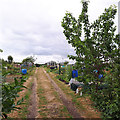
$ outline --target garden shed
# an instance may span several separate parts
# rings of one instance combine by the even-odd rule
[[[47,62],[47,66],[51,66],[56,67],[57,63],[54,61],[49,61],[51,62]]]

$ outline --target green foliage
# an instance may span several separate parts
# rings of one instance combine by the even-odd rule
[[[34,63],[35,62],[35,58],[32,56],[28,57],[24,59],[23,59],[22,63],[23,63],[28,66],[29,63]]]
[[[65,67],[69,62],[67,61],[65,61],[64,63]]]
[[[19,97],[18,92],[22,91],[23,89],[21,88],[25,88],[27,87],[23,86],[23,84],[26,80],[25,79],[21,79],[21,80],[19,83],[18,81],[15,77],[14,81],[15,82],[11,84],[9,83],[3,83],[2,86],[2,113],[4,117],[6,116],[7,118],[7,114],[11,112],[11,110],[21,109],[19,108],[21,107],[16,107],[21,104],[22,104],[23,100],[23,97],[20,101],[19,99],[15,105],[16,96],[17,97]]]
[[[1,50],[0,48],[0,52],[3,52],[2,48]]]
[[[2,68],[2,76],[11,75],[20,75],[21,74],[19,69],[14,69],[8,70],[10,69],[6,70],[5,68]]]
[[[72,73],[73,67],[69,65],[67,66],[66,66],[63,68],[61,68],[61,74],[57,76],[57,79],[63,80],[67,82],[69,82],[72,77]],[[59,74],[59,71],[58,72]]]
[[[8,62],[11,64],[13,60],[13,58],[10,54],[8,57]]]
[[[59,75],[55,77],[60,80],[65,80],[65,76],[63,75]]]
[[[60,70],[61,70],[61,74],[64,74],[65,72],[65,67],[61,67]]]
[[[28,70],[28,74],[22,76],[21,81],[20,79],[18,80],[17,81],[16,77],[12,83],[7,83],[5,82],[5,78],[8,74],[17,75],[21,74],[19,69],[18,68],[14,68],[12,64],[8,64],[8,62],[3,60],[2,58],[2,74],[3,82],[4,83],[0,84],[2,87],[2,98],[0,98],[0,103],[2,100],[2,113],[0,113],[0,116],[3,116],[3,118],[7,118],[7,114],[9,114],[12,110],[16,110],[21,108],[17,106],[22,104],[24,99],[22,97],[22,99],[17,101],[17,103],[15,103],[17,97],[19,97],[18,93],[24,89],[22,88],[26,88],[27,87],[23,86],[23,83],[27,81],[26,80],[29,76],[33,74],[33,72],[32,72],[34,67],[30,67]],[[5,69],[6,66],[9,69]]]
[[[88,2],[84,1],[82,1],[82,5],[83,5],[82,11],[77,20],[72,16],[72,14],[67,12],[62,22],[62,26],[65,30],[63,32],[67,39],[69,44],[70,44],[74,47],[76,54],[76,56],[70,55],[67,56],[71,59],[76,60],[76,69],[77,67],[79,73],[83,75],[79,76],[79,81],[83,81],[87,86],[88,82],[93,82],[90,89],[92,98],[94,101],[96,106],[102,111],[104,119],[107,118],[120,118],[120,102],[119,104],[120,98],[120,80],[119,82],[120,74],[120,61],[119,63],[120,57],[120,44],[119,35],[115,35],[116,27],[113,20],[117,11],[116,7],[115,6],[111,6],[107,9],[105,9],[105,12],[96,20],[92,23],[89,23],[88,14]],[[98,89],[102,84],[106,84],[108,85],[108,89]],[[99,74],[103,74],[103,78],[100,79],[98,78]],[[108,73],[104,72],[104,70],[107,70],[108,69],[112,72]],[[82,34],[84,30],[84,39],[81,38]],[[98,70],[97,74],[96,72],[95,74],[94,70]]]
[[[55,72],[54,73],[58,70],[56,68],[52,69],[48,68],[50,69],[47,69],[47,73],[51,72]]]
[[[67,82],[69,82],[72,77],[72,70],[73,70],[72,66],[69,65],[65,67],[65,73],[64,74],[66,83]]]
[[[7,66],[8,62],[7,64],[7,60],[6,62],[3,58],[2,61],[2,67],[3,67]]]
[[[59,74],[59,69],[56,69],[55,73],[58,74]]]

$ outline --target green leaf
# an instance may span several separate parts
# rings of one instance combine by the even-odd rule
[[[14,78],[15,84],[17,86],[19,84],[16,78]]]

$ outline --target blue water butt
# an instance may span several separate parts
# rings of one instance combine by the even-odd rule
[[[27,73],[27,69],[22,69],[22,73],[25,74]]]
[[[103,75],[101,73],[98,77],[99,79],[103,78]]]
[[[78,77],[78,70],[73,70],[72,73],[72,78]]]

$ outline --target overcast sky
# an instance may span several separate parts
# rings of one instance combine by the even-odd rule
[[[67,60],[67,55],[70,54],[74,55],[74,50],[67,42],[65,37],[63,33],[63,28],[61,27],[61,23],[62,19],[65,15],[66,10],[67,11],[71,12],[77,19],[81,12],[82,8],[81,0],[0,0],[0,48],[5,52],[1,53],[0,53],[4,59],[7,59],[8,55],[12,55],[15,62],[16,61],[21,61],[25,58],[29,56],[34,55],[36,59],[37,58],[36,62],[40,63],[44,63],[47,62],[51,60],[56,60],[54,61],[59,62]],[[103,13],[105,8],[107,8],[111,5],[115,4],[118,8],[118,3],[120,0],[90,0],[89,7],[89,16],[90,22],[94,21],[95,20]],[[116,27],[118,23],[118,15],[116,15],[115,22]]]

